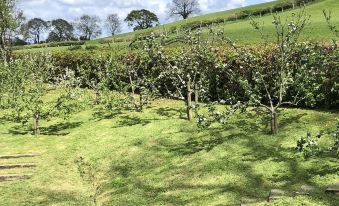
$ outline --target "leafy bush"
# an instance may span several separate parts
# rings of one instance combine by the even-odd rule
[[[333,152],[335,155],[339,155],[339,122],[337,119],[337,122],[336,129],[332,131],[331,130],[326,132],[321,132],[315,137],[314,138],[310,132],[308,132],[306,138],[302,138],[297,141],[297,145],[296,150],[300,152],[303,152],[304,157],[307,158],[320,155],[323,153]],[[331,145],[326,148],[321,147],[319,142],[324,136],[328,136],[332,139],[331,144]]]
[[[56,42],[40,44],[36,44],[23,46],[15,46],[11,48],[14,50],[33,49],[39,48],[54,47],[74,46],[79,45],[84,45],[85,43],[85,41],[67,41],[63,42]]]
[[[81,50],[82,48],[82,46],[80,45],[76,45],[78,46],[72,46],[68,48],[68,50],[73,51],[77,50]]]
[[[95,50],[99,48],[99,46],[95,45],[86,45],[85,48],[85,50]]]

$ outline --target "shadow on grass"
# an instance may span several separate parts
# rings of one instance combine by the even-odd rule
[[[134,116],[126,115],[122,116],[119,117],[123,120],[121,120],[114,126],[112,127],[115,128],[126,127],[139,125],[144,126],[145,126],[155,121],[162,121],[162,119],[150,118],[142,118]]]
[[[169,107],[160,107],[162,108],[158,108],[155,110],[157,115],[164,117],[171,118],[175,117],[179,117],[181,119],[186,119],[186,118],[185,114],[186,115],[183,110],[184,109],[177,109]]]
[[[69,134],[70,133],[65,131],[65,130],[77,128],[83,124],[83,122],[74,122],[72,123],[60,123],[56,124],[46,127],[41,127],[40,129],[40,133],[41,135],[60,136],[64,136]],[[32,129],[30,126],[26,126],[18,125],[9,129],[9,133],[13,135],[19,135],[34,134],[32,133]]]
[[[36,188],[33,190],[31,195],[34,196],[44,197],[43,199],[37,200],[40,202],[36,202],[28,203],[31,205],[54,205],[58,204],[67,205],[91,205],[91,201],[88,199],[81,196],[81,195],[74,192],[61,190],[53,190]]]
[[[123,114],[123,113],[120,109],[118,110],[111,111],[101,110],[97,110],[93,113],[93,117],[92,120],[100,121],[103,120],[108,119],[112,119],[118,116]]]
[[[210,138],[206,138],[202,137],[201,138],[191,137],[186,140],[184,144],[174,145],[173,148],[169,148],[169,151],[174,153],[178,155],[190,155],[203,151],[209,152],[210,151],[214,148],[220,145],[221,145],[227,141],[238,137],[244,137],[245,135],[244,133],[240,133],[227,135],[223,135],[219,132],[210,132],[207,136]]]

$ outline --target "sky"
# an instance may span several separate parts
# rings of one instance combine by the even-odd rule
[[[117,13],[120,19],[123,20],[131,10],[140,9],[148,9],[158,16],[161,24],[167,23],[172,21],[175,19],[169,19],[167,11],[166,13],[168,3],[172,0],[19,0],[18,7],[23,10],[26,17],[29,19],[37,17],[47,20],[62,18],[72,22],[84,14],[95,15],[99,16],[102,20],[106,19],[107,15],[114,13]],[[271,1],[273,0],[198,0],[201,8],[201,14],[211,13],[212,12],[221,11],[244,6],[254,4]],[[122,28],[122,32],[127,32],[133,30],[126,25],[128,24],[123,23]],[[102,36],[107,36],[108,32],[104,32]]]

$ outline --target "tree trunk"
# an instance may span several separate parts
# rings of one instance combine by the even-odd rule
[[[40,135],[40,128],[39,121],[40,117],[39,114],[35,114],[34,119],[34,134],[37,135],[35,136]]]
[[[195,92],[194,90],[195,98],[195,104],[197,105],[199,102],[199,88],[197,84],[195,84],[195,89],[194,87]]]
[[[98,105],[99,105],[100,101],[100,97],[101,97],[99,90],[96,90],[95,95],[95,104]]]
[[[188,121],[192,121],[193,117],[192,106],[192,92],[191,85],[191,81],[190,79],[187,83],[187,115]]]
[[[141,112],[143,111],[143,98],[141,90],[139,96],[139,102],[140,100],[139,105],[138,111]]]
[[[274,111],[271,111],[271,133],[274,135],[278,133],[278,126],[277,115],[276,110],[272,110]]]

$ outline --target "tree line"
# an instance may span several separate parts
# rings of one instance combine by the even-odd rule
[[[97,15],[91,15],[85,14],[74,21],[71,22],[61,18],[58,18],[53,20],[47,21],[41,18],[26,19],[22,12],[15,7],[16,3],[16,0],[3,0],[1,7],[3,10],[10,9],[9,14],[10,12],[11,18],[16,22],[13,22],[16,28],[12,28],[15,32],[10,40],[15,45],[20,45],[28,43],[40,44],[46,42],[56,42],[82,40],[90,40],[101,35],[105,28],[112,36],[122,31],[120,30],[123,22],[116,13],[109,14],[103,22]],[[131,11],[124,20],[127,24],[135,30],[147,29],[159,24],[159,17],[154,13],[145,9]],[[175,16],[179,16],[186,20],[190,16],[199,12],[199,4],[197,0],[174,0],[168,5],[169,11],[169,16],[173,17]]]

